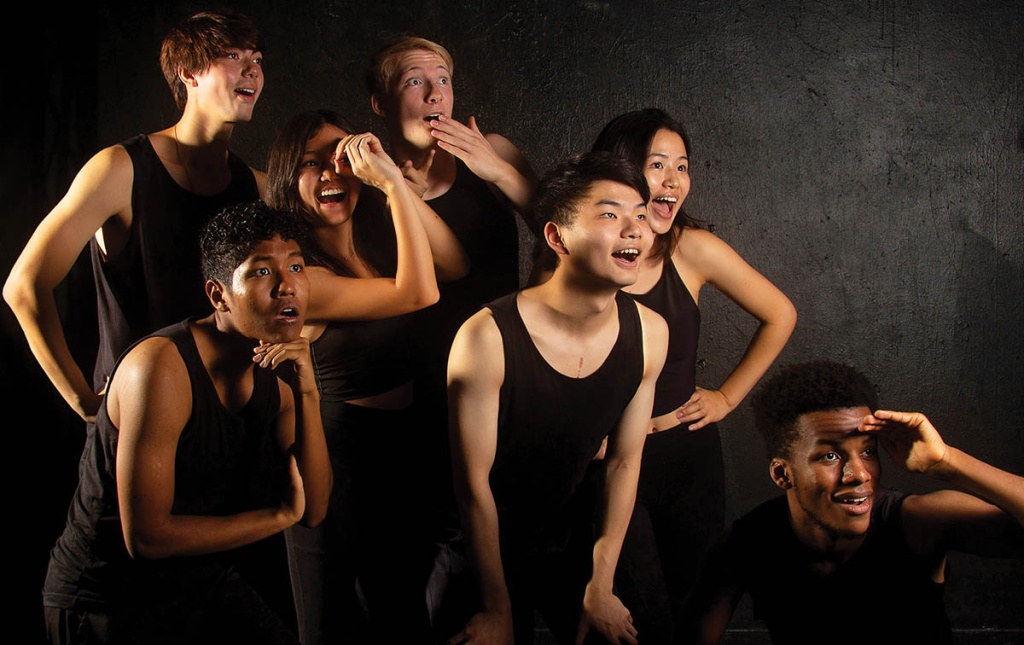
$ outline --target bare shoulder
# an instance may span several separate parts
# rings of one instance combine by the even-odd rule
[[[183,379],[187,384],[188,376],[184,361],[173,341],[166,337],[154,336],[140,342],[124,355],[119,364],[113,378],[112,387],[122,392],[136,388],[174,384]]]
[[[736,254],[731,246],[715,234],[707,230],[693,227],[685,227],[678,240],[674,253],[674,259],[679,259],[690,262],[700,263],[721,254]]]
[[[664,318],[658,313],[646,306],[638,302],[634,301],[639,315],[645,338],[660,339],[667,339],[668,331],[668,326]]]
[[[463,323],[456,336],[456,342],[462,346],[472,350],[495,349],[501,350],[501,335],[490,309],[485,307],[477,312]]]

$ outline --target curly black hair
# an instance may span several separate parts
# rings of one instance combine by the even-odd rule
[[[304,249],[308,241],[308,229],[304,222],[292,213],[271,208],[261,200],[226,207],[206,223],[200,238],[201,266],[204,279],[229,284],[234,270],[246,260],[258,244],[278,236],[285,240],[295,240]]]
[[[798,437],[796,422],[801,415],[812,412],[865,406],[872,411],[878,409],[878,399],[875,387],[861,372],[850,366],[826,360],[817,360],[789,365],[761,385],[752,398],[752,405],[757,429],[764,439],[770,457],[789,456],[789,451]]]

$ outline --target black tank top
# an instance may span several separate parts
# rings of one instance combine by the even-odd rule
[[[413,313],[379,320],[334,322],[327,325],[323,332],[311,345],[311,355],[322,402],[340,402],[380,394],[412,380],[414,373],[415,346],[411,335],[416,318]]]
[[[127,245],[113,257],[105,261],[95,238],[89,243],[96,289],[99,324],[99,347],[93,377],[94,388],[101,389],[119,356],[130,344],[152,332],[190,316],[206,316],[212,311],[203,289],[198,242],[202,227],[211,217],[226,206],[258,199],[258,188],[252,172],[244,162],[233,154],[229,154],[231,181],[225,190],[214,196],[200,196],[185,190],[175,182],[161,162],[147,136],[142,133],[122,143],[133,163],[132,220]]]
[[[505,361],[505,372],[500,397],[496,455],[490,474],[491,489],[498,507],[503,534],[509,529],[533,533],[554,518],[570,499],[603,439],[615,431],[625,407],[632,399],[642,379],[644,364],[642,328],[636,304],[620,291],[616,296],[619,327],[618,337],[610,353],[598,370],[586,377],[577,379],[561,374],[547,363],[532,341],[517,307],[518,291],[488,305],[501,334]]]
[[[671,412],[688,400],[695,390],[696,355],[700,326],[700,311],[678,273],[670,256],[662,263],[662,272],[658,282],[645,294],[628,294],[636,301],[658,313],[666,320],[670,334],[665,365],[657,381],[652,417],[657,417]]]
[[[179,438],[175,463],[175,489],[172,509],[175,514],[228,515],[278,503],[287,466],[275,444],[275,422],[281,405],[277,378],[271,371],[255,367],[253,392],[246,406],[235,414],[223,407],[196,347],[187,320],[152,333],[172,340],[183,358],[191,383],[192,413]],[[120,519],[115,476],[118,430],[110,421],[105,402],[98,411],[95,424],[90,424],[79,466],[79,482],[69,510],[66,527],[53,549],[43,591],[44,606],[102,610],[132,592],[139,580],[141,568],[185,582],[211,573],[228,554],[146,561],[130,559],[125,546]]]

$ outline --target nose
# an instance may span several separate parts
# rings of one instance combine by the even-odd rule
[[[279,274],[279,278],[277,286],[277,297],[290,296],[295,294],[297,277],[297,274],[288,269],[286,269]]]
[[[250,57],[245,57],[245,67],[242,74],[247,77],[254,78],[258,77],[261,71],[261,67]]]
[[[638,239],[642,238],[642,229],[638,220],[634,217],[624,218],[624,228],[623,232],[625,237],[629,239]]]
[[[870,480],[871,476],[869,471],[863,459],[855,455],[848,458],[845,462],[843,467],[842,478],[843,483],[862,483]]]
[[[441,94],[436,83],[428,82],[427,83],[427,97],[426,99],[428,103],[435,104],[439,102],[442,98]]]
[[[670,188],[675,188],[679,186],[679,177],[677,171],[671,168],[667,168],[665,174],[663,182],[663,186]]]

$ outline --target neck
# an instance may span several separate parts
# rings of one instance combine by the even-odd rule
[[[616,315],[615,302],[616,287],[604,285],[604,288],[589,287],[569,279],[565,271],[556,269],[551,279],[537,286],[525,290],[524,294],[543,303],[550,312],[559,326],[581,330],[602,326],[610,316]]]
[[[203,361],[212,377],[216,380],[218,376],[235,375],[245,372],[253,366],[253,348],[258,342],[239,333],[234,328],[227,316],[216,310],[212,315],[197,321],[193,325],[194,336],[204,341],[201,346]]]
[[[818,555],[820,562],[838,565],[847,561],[860,547],[864,543],[865,535],[842,535],[803,512],[799,505],[790,498],[788,502],[789,506],[789,520],[791,528],[799,541],[806,547]]]
[[[336,259],[346,264],[356,257],[352,222],[349,220],[337,225],[317,227],[314,233],[318,242],[322,249]]]
[[[228,147],[234,124],[217,120],[213,120],[202,114],[196,109],[191,109],[187,106],[181,118],[170,130],[180,145],[192,153],[204,157],[212,157],[227,154]]]

